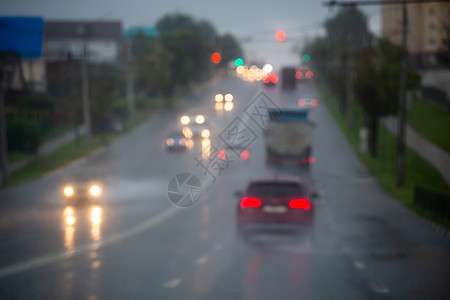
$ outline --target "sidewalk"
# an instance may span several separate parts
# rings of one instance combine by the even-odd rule
[[[10,173],[25,166],[37,156],[40,156],[52,153],[62,146],[76,139],[76,135],[80,136],[84,135],[85,131],[83,126],[79,126],[76,130],[72,130],[60,136],[46,142],[41,145],[37,151],[36,155],[24,158],[18,161],[10,162],[8,166],[9,173]]]
[[[407,125],[406,126],[406,142],[407,146],[413,150],[429,163],[437,169],[448,185],[450,185],[450,155],[446,152],[440,148],[436,146],[418,134]],[[397,117],[389,117],[382,120],[383,124],[388,131],[397,136]]]

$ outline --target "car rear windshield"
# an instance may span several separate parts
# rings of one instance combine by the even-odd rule
[[[303,187],[299,184],[295,183],[267,183],[254,183],[249,186],[247,190],[247,194],[260,195],[274,195],[278,196],[289,195],[304,195],[305,191]]]

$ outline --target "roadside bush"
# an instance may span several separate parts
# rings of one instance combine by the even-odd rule
[[[36,153],[39,147],[40,143],[40,139],[39,124],[35,121],[23,119],[18,119],[16,120],[7,120],[7,131],[8,151],[18,151],[25,152]]]

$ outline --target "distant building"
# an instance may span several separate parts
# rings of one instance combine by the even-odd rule
[[[45,91],[46,87],[46,83],[45,64],[41,56],[42,48],[43,26],[43,19],[39,17],[0,17],[0,52],[6,52],[9,62],[13,56],[15,60],[21,68],[22,77],[28,88],[35,91]],[[16,52],[16,56],[11,54]]]
[[[25,82],[21,67],[19,54],[16,52],[0,52],[0,71],[3,75],[3,79],[6,91],[13,90],[23,90],[25,87]]]
[[[429,65],[434,65],[437,63],[436,54],[443,49],[443,42],[450,23],[450,3],[420,3],[416,4],[407,4],[408,20],[408,52],[412,55],[422,64]],[[387,38],[397,45],[401,45],[402,23],[402,5],[382,5],[382,36]]]
[[[104,63],[119,64],[122,59],[122,38],[123,30],[121,21],[64,21],[45,21],[44,26],[44,33],[43,56],[47,62],[66,62],[75,59],[82,58],[84,53],[84,45],[86,45],[87,55],[89,63]]]

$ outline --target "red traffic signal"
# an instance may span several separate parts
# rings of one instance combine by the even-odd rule
[[[220,54],[216,52],[217,53],[213,53],[211,57],[211,59],[213,62],[213,63],[217,64],[219,63],[221,59],[221,55]]]
[[[276,39],[281,42],[285,40],[285,32],[282,30],[278,30],[276,34]]]

